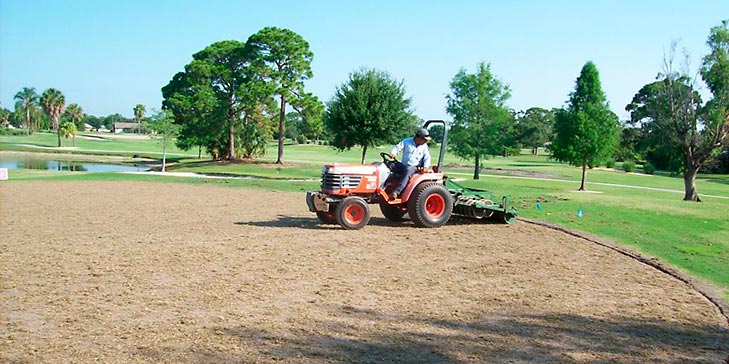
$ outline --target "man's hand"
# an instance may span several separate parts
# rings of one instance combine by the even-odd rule
[[[391,159],[395,159],[396,157],[396,155],[394,154],[389,154],[389,155]]]

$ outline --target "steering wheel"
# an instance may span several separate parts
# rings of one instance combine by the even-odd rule
[[[383,162],[388,168],[392,170],[392,165],[397,162],[397,158],[393,158],[387,153],[381,152],[380,155],[383,160]]]

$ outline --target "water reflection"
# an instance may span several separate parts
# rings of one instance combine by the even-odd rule
[[[150,168],[145,165],[133,165],[135,166],[95,163],[91,163],[71,161],[65,161],[23,158],[23,159],[13,158],[15,159],[2,158],[0,161],[0,168],[17,169],[49,170],[54,171],[83,172],[129,172],[146,171]]]

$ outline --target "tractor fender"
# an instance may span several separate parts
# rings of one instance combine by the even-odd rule
[[[424,173],[417,173],[412,176],[403,192],[402,193],[401,198],[403,201],[407,201],[415,188],[420,184],[424,182],[436,182],[443,183],[444,178],[443,173],[429,172]]]

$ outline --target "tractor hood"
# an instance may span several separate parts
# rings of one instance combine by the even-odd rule
[[[377,166],[373,165],[347,164],[343,164],[335,163],[326,165],[322,169],[322,173],[327,174],[354,175],[373,175],[377,174]]]

